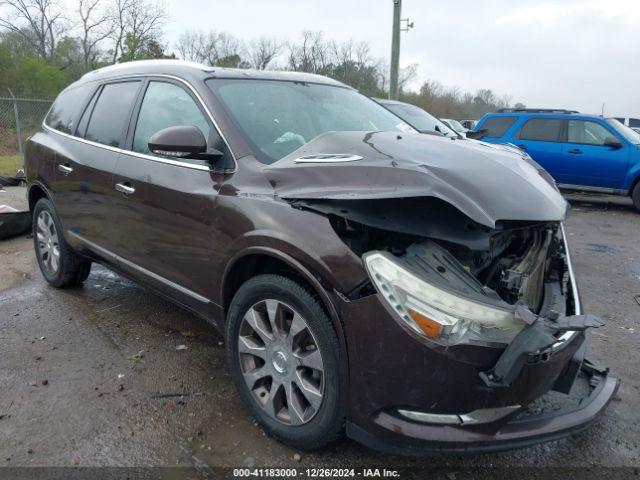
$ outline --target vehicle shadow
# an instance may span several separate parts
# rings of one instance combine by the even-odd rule
[[[579,193],[573,193],[563,192],[563,195],[570,204],[573,209],[588,210],[607,210],[634,213],[640,213],[634,208],[633,203],[630,197],[617,196],[611,195]]]

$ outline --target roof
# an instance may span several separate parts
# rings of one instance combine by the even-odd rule
[[[324,76],[302,72],[240,69],[216,67],[180,60],[167,59],[165,60],[145,60],[121,63],[97,69],[86,74],[78,81],[82,83],[90,81],[103,80],[108,78],[129,75],[163,74],[167,75],[207,78],[239,78],[307,82],[352,88],[340,82]]]
[[[408,103],[396,100],[387,99],[374,97],[373,100],[383,105],[414,105]]]
[[[541,113],[564,114],[568,114],[581,113],[575,110],[560,109],[548,108],[503,108],[496,110],[496,113]]]

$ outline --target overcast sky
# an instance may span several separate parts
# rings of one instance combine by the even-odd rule
[[[554,1],[502,0],[403,0],[402,18],[409,17],[415,24],[414,30],[402,34],[401,65],[419,63],[417,84],[427,78],[437,80],[445,85],[473,91],[479,88],[490,88],[500,95],[510,95],[512,103],[522,102],[531,107],[551,107],[577,109],[584,112],[599,113],[604,102],[606,114],[640,116],[640,0],[558,0]],[[170,19],[164,30],[171,43],[186,29],[213,29],[229,31],[244,40],[265,36],[275,36],[285,40],[297,39],[303,29],[323,30],[329,38],[341,41],[351,39],[369,41],[373,56],[389,61],[392,12],[392,0],[166,0]]]

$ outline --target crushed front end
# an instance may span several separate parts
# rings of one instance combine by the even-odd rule
[[[618,381],[602,369],[584,359],[590,329],[603,325],[597,317],[583,314],[561,221],[496,222],[495,228],[481,225],[440,200],[423,198],[368,201],[297,201],[297,206],[327,213],[335,230],[351,250],[361,256],[370,279],[348,295],[339,295],[339,304],[349,343],[351,415],[348,431],[352,437],[372,447],[402,453],[440,451],[483,451],[512,448],[565,436],[585,428],[603,410],[617,389]],[[553,397],[552,412],[532,406],[550,404],[546,397]],[[404,227],[387,231],[388,226],[398,223]],[[400,219],[392,220],[393,211]]]

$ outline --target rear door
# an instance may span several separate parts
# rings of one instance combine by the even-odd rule
[[[77,116],[73,119],[67,119],[64,114],[53,109],[47,118],[47,125],[64,134],[64,140],[56,151],[52,188],[57,212],[69,241],[73,242],[77,237],[104,248],[109,248],[113,240],[113,232],[107,221],[112,189],[112,176],[118,157],[131,110],[141,81],[103,85],[92,83],[79,87],[85,90],[83,98],[76,95],[69,100],[76,102]]]
[[[484,131],[483,141],[494,143],[509,142],[514,141],[507,136],[506,135],[507,133],[518,119],[518,116],[509,116],[501,115],[499,116],[494,116],[487,119],[480,125],[476,129],[476,131]]]
[[[562,175],[564,179],[561,183],[580,185],[603,188],[618,188],[624,177],[630,152],[630,148],[624,140],[619,138],[609,127],[597,121],[582,119],[567,119],[567,140],[563,145]],[[623,146],[617,149],[605,145],[607,139],[613,139],[619,141]]]
[[[547,117],[536,117],[527,118],[520,128],[514,140],[515,144],[529,154],[532,158],[549,172],[557,182],[565,182],[563,175],[561,166],[562,158],[562,145],[563,121],[561,118]]]
[[[118,195],[113,220],[120,233],[117,250],[123,268],[138,276],[143,276],[158,289],[181,299],[182,303],[199,311],[213,295],[211,277],[211,259],[218,240],[215,235],[216,198],[225,175],[213,166],[201,161],[163,157],[149,152],[148,139],[158,131],[171,126],[194,125],[201,129],[209,146],[224,152],[226,158],[219,162],[224,165],[230,154],[199,100],[188,86],[176,80],[150,78],[145,83],[145,92],[138,102],[127,140],[127,147],[119,159],[113,183]]]
[[[142,82],[138,79],[103,84],[96,92],[79,121],[76,133],[78,139],[74,141],[77,162],[70,166],[72,170],[68,177],[78,180],[73,185],[74,194],[70,199],[67,216],[69,220],[67,229],[71,231],[71,236],[79,236],[84,241],[110,252],[115,248],[116,227],[112,222],[112,211],[115,194],[113,190],[113,175],[122,146],[126,138],[126,131],[134,104]],[[99,249],[94,249],[98,255]]]

